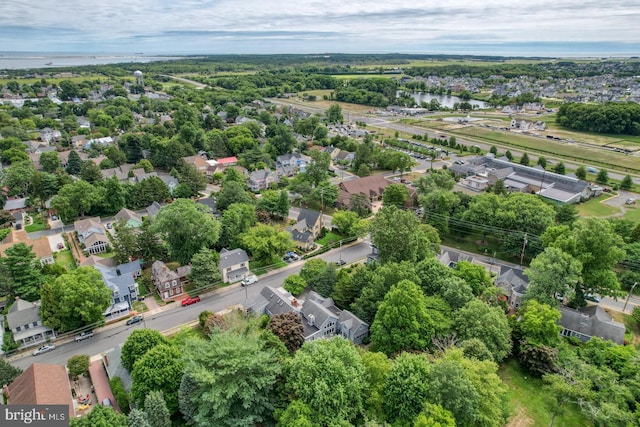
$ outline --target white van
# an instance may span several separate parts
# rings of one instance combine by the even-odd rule
[[[244,286],[248,286],[250,285],[258,282],[258,278],[255,274],[251,274],[244,279],[242,280],[241,285]]]

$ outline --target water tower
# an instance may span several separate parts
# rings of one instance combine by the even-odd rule
[[[139,70],[135,70],[134,73],[135,81],[136,85],[140,85],[144,86],[143,73]]]

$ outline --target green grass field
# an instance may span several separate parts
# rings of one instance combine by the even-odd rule
[[[332,232],[327,232],[325,236],[315,242],[319,243],[317,244],[325,245],[333,243],[338,242],[344,238],[340,235],[336,233]]]
[[[542,379],[533,378],[526,372],[522,370],[514,359],[509,359],[500,366],[499,375],[508,388],[508,399],[511,412],[511,417],[507,426],[547,427],[552,417],[552,400],[545,391]],[[577,406],[571,405],[565,407],[560,415],[556,417],[554,425],[566,427],[584,427],[592,425],[588,419],[582,414]]]
[[[580,204],[577,206],[580,216],[589,217],[603,217],[612,215],[619,212],[621,209],[602,203],[601,202],[607,199],[612,196],[607,194],[603,194],[603,195]]]
[[[66,249],[68,250],[63,250],[58,252],[54,254],[55,263],[60,265],[70,271],[76,269],[76,264],[74,259],[70,250]]]

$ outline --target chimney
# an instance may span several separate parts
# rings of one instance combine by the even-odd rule
[[[308,323],[310,326],[314,326],[315,320],[315,316],[313,314],[309,314],[308,317]]]
[[[102,353],[103,361],[103,362],[106,368],[107,367],[109,366],[109,360],[107,355],[105,354],[107,353]]]
[[[298,307],[298,303],[296,299],[294,297],[291,301],[291,305],[294,307]]]

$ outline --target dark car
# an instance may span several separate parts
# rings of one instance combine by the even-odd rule
[[[127,320],[126,325],[131,325],[139,323],[143,321],[144,319],[142,315],[136,315]]]

